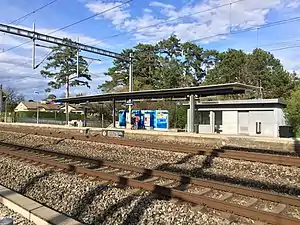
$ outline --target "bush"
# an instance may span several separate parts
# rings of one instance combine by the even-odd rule
[[[66,117],[65,113],[59,112],[58,111],[55,115],[55,112],[39,112],[39,118],[42,119],[51,119],[59,121],[65,121]],[[16,120],[18,120],[20,118],[36,118],[37,116],[37,112],[35,111],[28,111],[24,112],[18,112],[16,116]],[[70,120],[81,120],[83,119],[83,115],[81,114],[70,113],[69,116]]]
[[[287,106],[285,110],[285,114],[287,119],[289,123],[293,128],[294,134],[300,134],[300,86],[298,89],[294,90],[291,94],[291,96],[287,99],[286,104],[287,102]]]

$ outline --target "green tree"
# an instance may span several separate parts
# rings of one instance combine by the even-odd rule
[[[208,84],[213,84],[237,82],[243,83],[256,86],[261,86],[263,89],[264,98],[271,98],[288,97],[291,90],[295,87],[296,79],[288,72],[284,69],[280,61],[274,57],[274,55],[261,49],[256,49],[248,55],[241,50],[230,49],[225,52],[216,54],[213,60],[214,66],[209,71],[204,83]]]
[[[7,112],[13,112],[16,106],[21,102],[25,101],[25,97],[24,95],[19,93],[15,88],[8,87],[8,88],[3,91],[4,96],[6,96],[6,101],[5,105],[7,106]]]
[[[275,59],[274,55],[261,49],[256,49],[249,55],[248,68],[249,72],[251,75],[250,79],[250,84],[257,85],[257,87],[260,83],[263,88],[264,97],[269,98],[273,98],[286,97],[290,95],[290,90],[294,88],[294,84],[290,73],[287,72],[283,67],[279,59]]]
[[[247,69],[247,54],[240,50],[228,49],[227,51],[222,53],[216,54],[214,61],[215,63],[215,67],[209,71],[205,81],[207,84],[211,84],[230,83],[234,82],[249,83],[249,81]]]
[[[126,49],[120,54],[128,58],[131,51],[134,55],[133,62],[134,86],[134,90],[159,89],[182,87],[186,86],[199,85],[205,76],[205,70],[203,70],[204,59],[205,55],[203,49],[192,43],[187,42],[182,44],[176,36],[172,36],[167,39],[165,39],[153,45],[149,44],[138,44],[132,49]],[[116,91],[118,88],[123,87],[128,90],[128,83],[129,63],[119,59],[116,59],[113,66],[104,74],[112,78],[111,79],[98,87],[100,89],[104,92]]]
[[[292,90],[291,96],[287,99],[286,103],[287,105],[285,110],[285,114],[288,121],[293,128],[293,130],[296,134],[300,135],[300,94],[300,89],[298,86],[298,88],[293,91]]]
[[[53,100],[57,98],[56,95],[52,94],[49,94],[46,99],[49,100]]]
[[[57,46],[52,48],[52,54],[47,57],[47,64],[45,65],[43,70],[41,70],[41,74],[43,77],[53,79],[48,83],[49,87],[44,91],[50,92],[52,87],[54,89],[61,89],[64,85],[69,84],[66,86],[85,86],[90,87],[88,82],[92,80],[88,72],[88,64],[86,60],[81,56],[79,56],[79,73],[78,78],[76,75],[77,73],[77,50],[76,46],[73,47]],[[70,43],[71,39],[64,39],[65,43]],[[76,76],[76,77],[72,78],[71,79],[71,75]],[[69,90],[66,91],[69,93]]]
[[[185,80],[184,78],[185,83],[184,86],[192,86],[197,85],[203,82],[203,78],[204,79],[206,74],[204,68],[203,70],[204,59],[206,55],[205,54],[204,50],[195,44],[193,43],[187,42],[183,44],[182,45],[182,49],[184,58],[183,62],[184,72]]]

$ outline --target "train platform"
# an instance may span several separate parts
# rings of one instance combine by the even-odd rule
[[[102,135],[104,131],[122,131],[124,135],[124,138],[148,141],[151,142],[161,142],[184,143],[195,145],[208,148],[237,148],[273,150],[292,152],[300,153],[300,138],[281,138],[265,137],[245,136],[233,135],[196,133],[176,132],[171,130],[169,131],[145,130],[134,130],[114,128],[105,128],[83,127],[77,127],[56,125],[42,124],[14,123],[0,123],[0,126],[15,127],[25,128],[29,127],[37,129],[46,129],[64,131],[70,133],[94,134]]]
[[[5,206],[13,212],[8,214],[13,214],[13,220],[17,219],[18,220],[29,220],[32,224],[45,225],[80,225],[83,224],[65,215],[51,209],[35,201],[12,190],[0,185],[0,199],[1,207]],[[5,224],[11,224],[9,223],[2,223]]]

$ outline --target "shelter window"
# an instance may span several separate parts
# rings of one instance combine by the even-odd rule
[[[202,125],[210,125],[210,111],[200,111],[199,114],[199,124]]]

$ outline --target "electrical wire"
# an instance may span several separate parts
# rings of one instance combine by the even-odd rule
[[[107,12],[112,10],[123,6],[133,1],[134,0],[129,0],[125,2],[110,8],[100,12],[93,15],[80,20],[73,23],[65,26],[61,28],[49,33],[50,34],[56,33],[57,32],[68,28],[83,22],[98,16],[106,13]]]
[[[292,45],[294,46],[289,46],[278,48],[267,50],[265,51],[280,51],[288,49],[299,48],[300,46],[300,45]]]
[[[53,0],[47,3],[48,4],[43,5],[40,7],[30,12],[25,15],[14,20],[9,23],[10,24],[12,24],[18,22],[20,20],[25,19],[35,13],[49,6],[58,1],[59,0]]]
[[[299,42],[300,40],[300,39],[295,39],[297,40],[290,40],[278,42],[268,43],[270,44],[259,45],[259,47],[266,47],[276,45],[284,44],[294,42]]]
[[[295,22],[300,20],[300,17],[294,17],[292,18],[281,20],[274,22],[267,23],[260,26],[254,26],[247,28],[235,31],[223,33],[218,34],[214,35],[208,36],[201,38],[189,41],[190,42],[198,42],[203,40],[210,39],[216,37],[222,36],[233,35],[247,32],[252,31],[259,29],[263,29],[274,26],[281,25],[288,23]],[[197,24],[200,25],[202,24]]]
[[[196,12],[183,16],[181,16],[169,19],[166,21],[161,22],[143,27],[136,29],[132,31],[127,31],[110,36],[108,36],[102,39],[85,43],[85,44],[89,44],[97,42],[101,42],[104,40],[113,38],[126,34],[134,33],[138,31],[152,27],[158,26],[160,25],[167,24],[171,22],[175,21],[188,17],[211,11],[213,11],[213,10],[227,6],[232,6],[230,5],[235,4],[241,2],[246,1],[248,0],[237,0],[232,2],[231,2],[214,7]],[[92,46],[96,46],[98,44],[96,44]]]
[[[129,0],[125,2],[118,5],[105,10],[101,12],[97,13],[93,15],[77,21],[71,24],[65,26],[49,33],[46,35],[49,35],[57,32],[60,31],[64,30],[70,27],[78,24],[88,20],[95,17],[103,14],[114,9],[121,7],[124,5],[129,3],[133,1],[134,0]],[[30,40],[16,46],[14,46],[1,52],[0,53],[0,54],[5,52],[10,51],[22,46],[31,42],[31,40]]]
[[[19,24],[27,18],[33,14],[47,7],[48,6],[49,6],[58,1],[59,0],[51,0],[53,1],[46,3],[48,4],[43,5],[40,7],[20,17],[14,20],[9,22],[8,24],[13,24],[17,25]],[[2,36],[3,36],[6,34],[4,33]],[[18,46],[19,47],[22,45]]]
[[[49,57],[52,52],[53,54],[53,50],[49,51],[51,52],[45,54],[42,58],[41,62],[34,66],[34,69],[38,68],[41,64],[43,64],[45,60]]]

